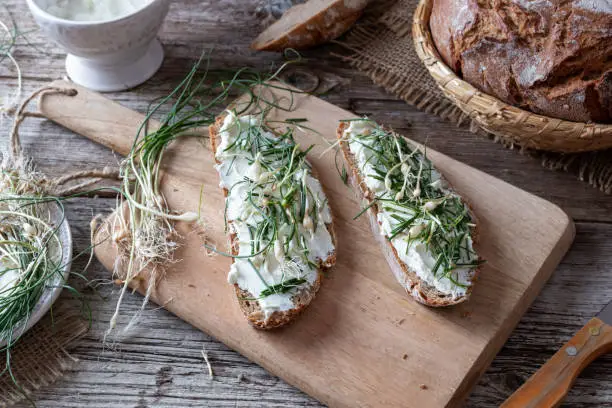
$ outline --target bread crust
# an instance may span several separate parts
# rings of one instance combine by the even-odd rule
[[[282,51],[288,48],[299,50],[308,48],[325,43],[338,37],[348,30],[361,15],[363,10],[367,4],[367,0],[327,0],[328,5],[319,10],[312,10],[317,2],[312,0],[309,2],[293,6],[277,21],[260,34],[253,42],[251,48],[262,51]]]
[[[476,268],[469,287],[465,295],[454,299],[436,289],[421,279],[415,272],[408,269],[407,265],[401,261],[394,246],[381,232],[381,227],[377,217],[378,213],[378,204],[372,204],[374,195],[368,188],[362,177],[347,143],[343,138],[344,132],[348,126],[347,122],[341,122],[337,130],[337,136],[341,150],[350,170],[350,179],[359,199],[364,200],[366,205],[371,205],[367,211],[373,235],[380,246],[391,269],[397,280],[414,299],[423,304],[432,307],[452,306],[466,301],[471,293],[473,285],[477,279],[480,272],[480,267]],[[469,204],[461,196],[462,200],[466,205],[473,221],[477,221]],[[471,234],[473,242],[477,243],[478,231],[475,227]],[[452,188],[446,179],[442,176],[445,182]]]
[[[540,114],[571,121],[584,122],[612,123],[612,12],[604,1],[562,0],[542,0],[530,2],[522,0],[434,0],[429,23],[433,40],[444,62],[462,78],[482,91],[512,105]]]
[[[257,300],[252,300],[256,296],[248,291],[240,288],[238,284],[234,284],[235,294],[241,309],[248,322],[257,329],[268,330],[282,327],[292,322],[303,312],[316,296],[321,284],[323,273],[335,265],[337,256],[336,254],[337,242],[335,231],[333,227],[333,215],[331,224],[326,224],[334,245],[334,250],[326,259],[322,261],[317,272],[317,277],[311,286],[299,291],[291,298],[296,307],[285,311],[275,311],[266,319],[264,314]],[[217,142],[219,138],[219,131],[224,121],[225,115],[221,115],[217,117],[215,124],[209,126],[209,139],[211,151],[216,164],[220,164],[216,158]],[[230,233],[228,237],[232,255],[238,255],[238,242],[236,233]],[[311,170],[313,177],[318,178],[314,168],[313,167]],[[224,197],[228,197],[228,190],[223,188]]]

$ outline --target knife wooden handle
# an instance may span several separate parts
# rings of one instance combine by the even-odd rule
[[[540,408],[557,407],[568,392],[580,372],[594,360],[601,355],[612,351],[612,328],[597,317],[593,318],[523,385],[500,406],[504,408]]]

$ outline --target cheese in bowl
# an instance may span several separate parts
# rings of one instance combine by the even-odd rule
[[[116,19],[130,14],[144,7],[152,2],[152,0],[36,0],[43,10],[56,17],[73,21],[104,21]]]

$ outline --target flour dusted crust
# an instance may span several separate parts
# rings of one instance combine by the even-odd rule
[[[573,121],[586,122],[612,123],[612,4],[607,0],[434,0],[430,23],[431,32],[438,51],[447,65],[466,81],[483,91],[513,105],[540,114]]]
[[[348,30],[360,16],[368,1],[364,0],[311,0],[305,3],[293,6],[276,22],[259,35],[252,44],[252,48],[263,51],[281,51],[288,48],[303,49],[325,43],[338,37]]]
[[[336,262],[336,249],[328,258],[321,262],[317,271],[317,279],[308,287],[297,292],[292,298],[295,308],[285,311],[275,311],[266,319],[264,314],[257,300],[253,300],[254,295],[234,284],[235,293],[242,311],[247,320],[253,327],[264,330],[275,329],[286,325],[292,322],[302,313],[315,297],[320,287],[323,271],[333,267]],[[218,133],[221,128],[225,116],[221,115],[217,119],[215,124],[209,127],[209,132],[210,146],[216,163],[218,164],[215,155],[217,147],[217,143],[220,138]],[[229,241],[232,255],[238,255],[238,243],[236,234],[229,234]],[[326,226],[331,236],[335,248],[337,248],[337,241],[332,222]],[[310,169],[313,177],[318,178],[314,168]],[[224,196],[227,197],[228,191],[224,188]]]
[[[467,301],[474,285],[470,285],[465,295],[454,299],[450,296],[441,292],[421,279],[415,272],[407,268],[406,264],[401,261],[394,246],[381,232],[381,227],[378,221],[378,207],[376,203],[368,209],[367,213],[372,231],[376,241],[380,246],[392,272],[398,281],[415,300],[430,307],[441,307],[454,305]],[[344,133],[348,126],[347,122],[341,122],[337,130],[337,135],[343,155],[350,169],[350,180],[360,199],[364,200],[366,205],[371,204],[374,195],[368,188],[362,178],[359,170],[355,163],[353,155],[350,151],[348,144],[343,138]],[[477,280],[481,268],[477,268],[472,278],[472,284]],[[473,242],[477,243],[477,228],[474,228],[471,235]],[[466,202],[472,218],[476,222],[475,216]],[[451,187],[446,179],[445,183]]]

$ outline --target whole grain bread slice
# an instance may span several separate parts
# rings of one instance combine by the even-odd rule
[[[367,186],[362,177],[346,140],[343,136],[346,129],[350,124],[346,122],[341,122],[337,130],[337,137],[345,160],[350,170],[349,177],[352,185],[359,199],[364,201],[365,206],[370,206],[367,212],[373,234],[376,240],[380,246],[393,274],[399,282],[412,297],[419,302],[431,307],[440,307],[449,306],[461,303],[468,299],[472,288],[471,284],[464,296],[453,298],[425,282],[400,259],[395,248],[382,232],[378,219],[378,204],[373,203],[375,195]],[[468,203],[462,198],[468,209],[472,220],[477,221]],[[473,228],[471,236],[475,243],[477,238],[477,228]],[[472,279],[472,285],[475,281],[479,273],[479,268],[477,268]],[[444,179],[447,185],[452,189],[449,182]]]
[[[290,48],[299,50],[325,43],[338,37],[348,30],[361,15],[369,0],[311,0],[303,4],[295,5],[285,12],[282,17],[258,36],[251,45],[254,49],[262,51],[280,51]]]
[[[258,302],[253,294],[239,287],[238,284],[234,284],[235,294],[237,298],[241,309],[248,322],[256,328],[266,330],[278,328],[286,325],[292,322],[302,313],[315,297],[320,287],[324,271],[330,269],[336,262],[336,249],[324,260],[319,263],[317,273],[317,277],[311,285],[296,292],[292,298],[295,307],[285,311],[276,311],[266,318]],[[216,163],[220,164],[216,158],[216,152],[220,138],[219,131],[223,123],[225,115],[220,115],[214,124],[209,127],[209,137],[211,150]],[[236,234],[231,233],[228,237],[232,255],[238,255],[238,242]],[[335,248],[337,248],[337,239],[332,223],[326,225],[331,237]],[[313,166],[311,172],[313,177],[318,178]],[[224,196],[227,197],[228,193],[227,189],[223,188]]]

